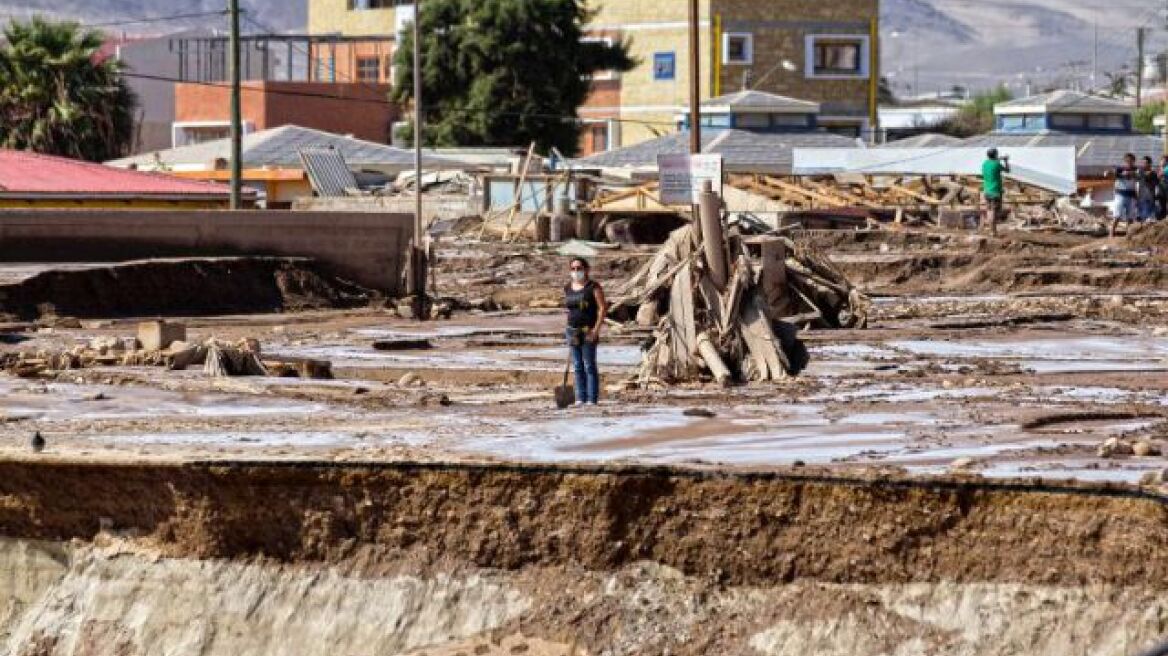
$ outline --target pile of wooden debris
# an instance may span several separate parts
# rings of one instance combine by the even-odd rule
[[[647,345],[637,382],[642,386],[699,380],[708,377],[723,385],[749,381],[780,381],[801,372],[809,356],[796,335],[800,327],[861,328],[866,326],[870,301],[825,257],[806,244],[799,244],[780,234],[746,234],[744,227],[725,228],[717,207],[703,209],[703,220],[675,231],[650,262],[614,292],[611,316],[655,328],[652,343]]]
[[[87,346],[81,345],[67,351],[14,352],[0,355],[0,369],[22,378],[53,378],[66,371],[105,367],[164,367],[171,370],[184,370],[193,366],[201,366],[207,375],[213,377],[244,376],[266,376],[332,379],[331,362],[319,360],[265,356],[261,353],[259,341],[247,338],[233,344],[213,339],[197,344],[175,341],[162,348],[145,349],[137,339],[96,338]]]

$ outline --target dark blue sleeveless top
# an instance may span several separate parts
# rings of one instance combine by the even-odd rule
[[[573,328],[591,328],[597,324],[599,308],[595,292],[596,285],[590,279],[581,290],[574,290],[570,284],[565,286],[564,290],[565,296],[565,305],[568,311],[568,327]]]

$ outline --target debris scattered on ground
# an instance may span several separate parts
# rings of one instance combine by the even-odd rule
[[[723,386],[735,381],[780,381],[797,374],[807,365],[807,352],[797,337],[798,327],[862,328],[866,325],[870,301],[826,258],[809,246],[775,234],[745,235],[736,227],[724,232],[720,219],[684,227],[674,232],[653,258],[614,292],[610,316],[656,329],[652,344],[647,347],[638,379],[641,385],[681,382],[707,375]]]
[[[159,321],[141,322],[138,326],[138,341],[143,349],[147,351],[159,351],[167,349],[175,342],[185,342],[187,338],[187,330],[185,325],[171,322]]]
[[[398,384],[401,387],[420,387],[425,386],[425,381],[420,375],[415,372],[408,372],[399,379]]]
[[[146,342],[153,345],[168,342],[166,348],[154,349],[141,348],[139,339],[103,337],[92,339],[88,345],[75,347],[66,351],[11,352],[0,355],[0,368],[22,378],[52,377],[63,371],[105,367],[162,367],[172,370],[185,370],[194,366],[202,366],[207,374],[214,377],[235,376],[270,376],[332,379],[331,364],[327,361],[302,358],[262,357],[259,340],[245,339],[229,344],[212,338],[199,345],[169,338],[181,333],[172,330],[168,335],[153,328],[147,330]]]

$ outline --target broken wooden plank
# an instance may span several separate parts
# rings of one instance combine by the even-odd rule
[[[686,354],[687,358],[696,351],[696,331],[694,307],[693,278],[693,268],[687,261],[673,278],[670,300],[670,324],[674,339],[674,350]]]
[[[708,333],[704,332],[697,336],[696,343],[698,353],[718,384],[726,388],[732,381],[732,374],[725,364]]]
[[[782,348],[781,343],[775,334],[757,292],[753,292],[743,307],[741,317],[742,335],[755,366],[760,381],[779,381],[787,378],[790,364]]]

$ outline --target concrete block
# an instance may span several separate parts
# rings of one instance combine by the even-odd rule
[[[145,351],[158,351],[166,349],[173,343],[179,341],[186,341],[187,337],[186,325],[162,321],[149,321],[138,324],[138,340]]]

